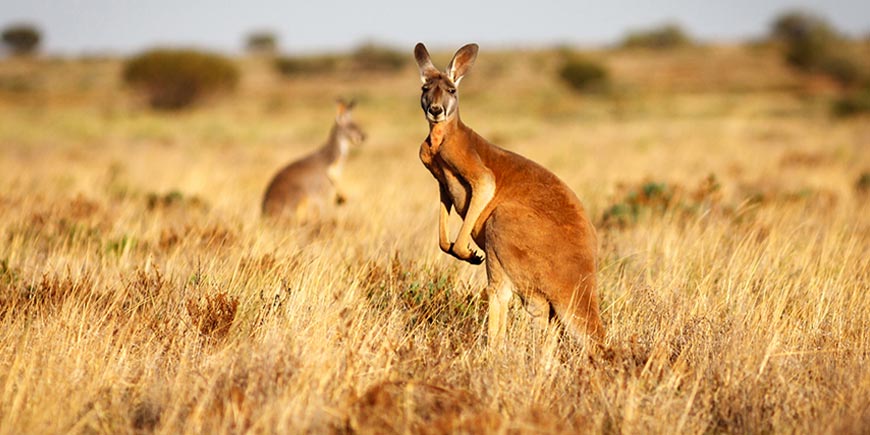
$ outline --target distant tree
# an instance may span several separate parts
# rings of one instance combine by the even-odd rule
[[[14,55],[26,55],[33,54],[38,48],[41,39],[41,35],[39,31],[35,26],[27,24],[16,24],[10,26],[3,30],[2,35],[2,41]]]
[[[228,59],[220,55],[192,50],[170,49],[154,49],[129,59],[124,66],[123,77],[125,83],[144,92],[153,108],[164,110],[180,109],[188,106],[204,96],[224,90],[232,90],[238,82],[239,72],[236,66]]]
[[[260,32],[255,32],[248,35],[246,41],[246,50],[251,53],[258,54],[272,54],[276,52],[278,48],[278,39],[275,34],[267,31],[258,31]]]
[[[781,14],[771,23],[770,38],[784,46],[784,57],[787,63],[800,70],[825,74],[845,86],[852,86],[866,80],[867,74],[862,65],[849,56],[847,42],[828,21],[820,16],[807,11],[793,10]]]
[[[689,45],[692,43],[691,39],[685,31],[677,24],[670,23],[658,27],[630,32],[622,41],[621,46],[625,48],[669,49]]]
[[[801,10],[789,10],[777,16],[772,23],[770,32],[773,39],[785,42],[790,42],[804,40],[813,36],[818,37],[832,38],[836,36],[836,32],[830,24],[825,19],[820,16],[810,12]]]
[[[808,70],[816,68],[823,63],[830,57],[833,47],[840,39],[833,27],[823,18],[807,11],[793,10],[779,15],[773,22],[771,26],[771,39],[780,42],[786,46],[785,56],[788,63],[798,68]]]

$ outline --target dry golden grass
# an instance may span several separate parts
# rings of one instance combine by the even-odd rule
[[[833,121],[826,114],[825,91],[785,70],[774,54],[727,46],[655,54],[595,53],[614,68],[615,96],[575,96],[554,80],[554,53],[481,53],[477,67],[462,84],[463,120],[493,141],[543,163],[576,190],[601,228],[600,295],[608,333],[606,349],[591,349],[557,333],[540,341],[518,303],[512,311],[505,352],[486,351],[483,269],[460,264],[439,252],[436,242],[437,185],[417,159],[418,145],[428,132],[419,110],[417,73],[280,80],[257,60],[245,60],[243,85],[237,95],[179,115],[152,114],[119,86],[117,61],[5,61],[0,64],[0,320],[0,433],[408,433],[745,432],[862,433],[870,426],[870,203],[854,183],[870,166],[870,124],[867,120]],[[349,202],[324,224],[306,228],[270,225],[258,219],[259,198],[274,170],[324,141],[331,121],[332,99],[340,94],[359,97],[358,117],[370,139],[346,167]],[[606,222],[604,215],[622,203],[621,220]]]

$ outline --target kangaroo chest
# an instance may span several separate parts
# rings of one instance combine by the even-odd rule
[[[470,197],[470,186],[468,182],[455,173],[443,159],[438,152],[440,148],[440,143],[432,144],[429,138],[421,144],[420,157],[422,162],[442,187],[446,189],[458,214],[464,218],[467,210]]]
[[[341,176],[342,170],[343,172],[344,163],[343,159],[339,159],[327,166],[326,171],[327,176],[331,182],[336,183]]]

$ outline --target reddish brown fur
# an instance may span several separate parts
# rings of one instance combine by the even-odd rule
[[[601,341],[605,332],[600,321],[596,287],[597,238],[593,227],[576,195],[550,171],[522,156],[495,146],[469,128],[460,120],[455,87],[476,57],[477,45],[468,45],[459,50],[445,73],[435,70],[423,45],[418,43],[415,53],[424,83],[422,104],[430,125],[430,134],[420,147],[420,158],[439,183],[442,204],[439,222],[439,244],[441,249],[457,258],[475,264],[482,262],[485,257],[469,243],[472,238],[485,254],[490,305],[489,327],[490,341],[499,341],[504,333],[507,303],[513,291],[521,297],[527,309],[539,323],[545,324],[553,312],[573,334],[584,332]],[[449,243],[446,226],[450,208],[455,208],[464,221],[455,243]],[[454,108],[451,113],[433,115],[432,107]]]

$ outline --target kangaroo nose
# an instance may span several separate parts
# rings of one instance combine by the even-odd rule
[[[428,108],[428,112],[434,116],[440,115],[443,111],[443,108],[439,105],[432,105]]]

